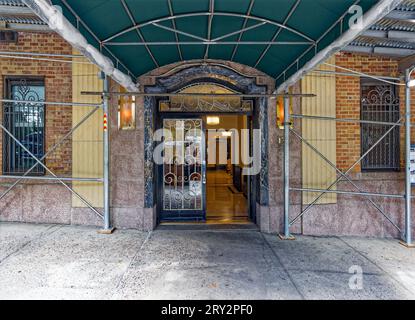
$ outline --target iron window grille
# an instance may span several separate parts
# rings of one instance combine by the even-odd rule
[[[12,135],[31,153],[39,159],[43,157],[45,153],[45,105],[37,103],[45,100],[45,87],[43,78],[33,78],[7,77],[5,80],[5,95],[6,99],[21,101],[33,101],[33,103],[22,103],[18,102],[8,103],[3,103],[3,124]],[[9,175],[22,175],[36,164],[36,160],[10,136],[4,132],[3,135],[3,173]],[[39,164],[30,172],[30,175],[44,175],[46,170]]]
[[[7,31],[2,30],[1,32],[0,30],[0,43],[17,43],[18,41],[18,33],[14,31],[10,31],[8,29]]]
[[[375,81],[363,79],[361,83],[361,119],[365,120],[381,122],[396,123],[400,117],[400,102],[396,85],[390,85]],[[361,162],[362,171],[396,171],[400,170],[400,129],[398,125],[396,128],[392,130],[388,136],[381,141]],[[379,139],[390,129],[390,125],[370,124],[361,124],[361,149],[362,155],[368,151],[373,145]]]

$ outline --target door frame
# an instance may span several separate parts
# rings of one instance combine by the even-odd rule
[[[159,165],[155,165],[155,182],[156,192],[157,224],[164,222],[190,222],[207,223],[207,185],[206,181],[207,177],[207,149],[206,142],[202,141],[203,152],[203,169],[205,183],[202,183],[203,201],[203,217],[196,218],[192,217],[167,218],[163,217],[162,203],[163,199],[163,188],[162,184],[163,168]],[[249,140],[249,147],[250,153],[252,156],[253,145],[254,114],[251,112],[224,113],[218,112],[195,112],[191,113],[179,112],[162,112],[156,111],[155,131],[156,130],[163,128],[163,121],[166,119],[202,119],[203,132],[206,134],[206,124],[202,117],[212,115],[219,116],[224,115],[247,116],[247,126],[250,131]],[[256,207],[257,199],[257,176],[248,176],[248,194],[247,201],[248,215],[252,223],[257,223]]]

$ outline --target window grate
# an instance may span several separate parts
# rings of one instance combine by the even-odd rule
[[[17,43],[18,39],[18,33],[14,31],[6,31],[2,30],[1,32],[0,30],[0,43]]]
[[[377,82],[362,81],[361,90],[361,120],[396,123],[400,117],[400,103],[395,85],[387,85]],[[400,169],[400,127],[398,126],[389,133],[362,161],[362,171],[396,171]],[[390,128],[390,125],[366,124],[361,124],[361,151],[363,156]]]
[[[3,103],[3,124],[16,139],[21,142],[23,146],[39,159],[43,157],[45,153],[44,146],[45,110],[45,106],[36,102],[45,101],[45,90],[44,81],[40,79],[24,79],[6,78],[6,88],[5,88],[7,99],[22,101],[33,101],[33,103]],[[45,173],[44,168],[40,165],[35,166],[37,162],[32,156],[11,137],[5,133],[3,135],[3,173],[11,175],[19,175],[23,174],[34,166],[36,167],[29,173],[32,175],[42,175]]]

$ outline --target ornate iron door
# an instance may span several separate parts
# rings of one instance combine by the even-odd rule
[[[161,205],[161,220],[177,220],[184,219],[201,221],[206,219],[206,175],[205,152],[205,143],[203,131],[203,123],[202,119],[163,119],[164,141],[163,162],[161,176]]]

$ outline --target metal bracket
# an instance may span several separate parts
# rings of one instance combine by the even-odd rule
[[[109,229],[102,229],[98,230],[98,232],[96,233],[103,235],[111,235],[115,232],[116,228],[111,228]]]
[[[415,249],[415,244],[409,244],[404,241],[399,241],[399,244],[409,249]]]
[[[277,236],[281,239],[279,240],[288,241],[294,241],[297,239],[292,235],[291,235],[288,237],[284,236],[286,235],[280,234]]]

